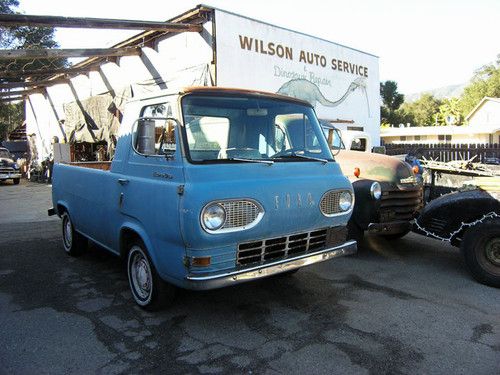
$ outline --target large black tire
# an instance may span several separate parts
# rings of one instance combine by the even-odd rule
[[[63,247],[66,253],[71,256],[79,256],[86,250],[88,241],[85,237],[76,231],[69,215],[67,212],[64,212],[61,217],[62,221],[62,237]]]
[[[381,236],[390,241],[399,239],[403,237],[409,233],[410,231],[409,229],[404,231],[403,232],[390,234],[381,234]]]
[[[19,178],[15,178],[14,180],[13,178],[13,183],[14,185],[18,185],[20,183],[20,179]]]
[[[139,307],[149,311],[155,311],[165,307],[172,302],[175,296],[175,287],[165,282],[160,278],[142,241],[137,240],[130,243],[127,259],[127,273],[132,297]]]
[[[500,219],[480,223],[466,230],[461,245],[461,250],[467,267],[475,279],[481,283],[495,287],[500,287]]]

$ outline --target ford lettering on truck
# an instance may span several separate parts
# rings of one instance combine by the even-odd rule
[[[282,273],[292,273],[304,266],[356,252],[356,242],[346,240],[346,226],[352,211],[354,197],[351,185],[334,160],[311,105],[302,101],[277,95],[243,90],[212,88],[191,88],[178,93],[165,93],[147,98],[134,99],[127,104],[113,161],[100,163],[71,163],[55,165],[53,183],[53,211],[62,218],[63,246],[69,255],[79,255],[89,239],[127,260],[127,270],[132,296],[137,304],[148,309],[158,307],[171,298],[176,287],[192,289],[212,289]]]

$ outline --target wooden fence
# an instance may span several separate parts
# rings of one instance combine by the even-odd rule
[[[500,161],[500,145],[495,143],[496,144],[448,144],[443,143],[439,144],[385,144],[387,155],[393,155],[406,154],[411,152],[416,153],[419,158],[423,156],[428,159],[432,158],[432,159],[444,162],[459,160],[468,160],[476,156],[473,162],[493,162],[495,159]]]

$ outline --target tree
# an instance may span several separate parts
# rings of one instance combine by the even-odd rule
[[[460,105],[460,102],[458,98],[453,98],[449,99],[443,99],[441,106],[440,104],[437,122],[441,125],[462,125],[463,123],[464,117],[462,113],[462,109]]]
[[[397,124],[401,122],[399,117],[396,112],[401,105],[403,104],[404,100],[404,95],[397,92],[397,82],[388,80],[380,83],[380,93],[383,105],[381,108],[381,123]]]
[[[402,107],[401,106],[401,111],[413,119],[412,123],[417,126],[423,126],[436,125],[440,124],[437,122],[438,118],[439,108],[442,102],[430,94],[423,94],[419,99],[411,103],[404,103]]]
[[[459,104],[463,117],[467,116],[470,112],[485,96],[494,97],[500,97],[500,53],[497,57],[497,61],[493,64],[486,65],[477,70],[469,85],[465,89],[459,100]]]

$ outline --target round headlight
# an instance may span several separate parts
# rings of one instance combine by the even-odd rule
[[[211,230],[216,230],[222,227],[225,222],[226,218],[226,213],[224,209],[221,205],[217,204],[213,204],[204,208],[202,215],[202,223],[206,229]]]
[[[19,165],[16,163],[14,163],[13,166],[14,169],[17,170],[19,169]]]
[[[347,211],[351,208],[352,204],[352,196],[350,192],[348,191],[344,191],[340,193],[339,200],[339,206],[342,211]]]
[[[373,198],[377,200],[381,198],[382,192],[381,186],[379,182],[373,182],[370,188],[370,193]]]

